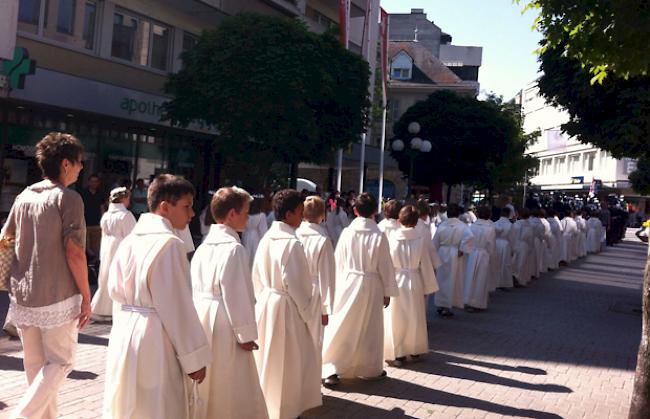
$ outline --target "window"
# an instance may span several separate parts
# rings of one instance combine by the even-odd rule
[[[56,28],[58,32],[68,34],[73,34],[74,30],[75,6],[75,0],[58,0],[57,28]]]
[[[547,175],[551,173],[551,169],[553,160],[552,158],[546,158],[548,159],[543,159],[540,164],[541,166],[540,173],[543,175]]]
[[[394,100],[390,100],[389,104],[390,114],[393,121],[398,121],[401,115],[400,112],[400,105],[399,100],[393,99]]]
[[[578,154],[574,154],[569,156],[569,161],[568,165],[569,165],[568,169],[570,174],[574,174],[580,171],[580,155]]]
[[[394,56],[391,62],[391,78],[395,80],[410,80],[412,71],[413,61],[411,57],[404,51],[400,51],[397,55]]]
[[[595,151],[593,152],[584,153],[583,168],[587,171],[592,171],[594,170],[596,153]]]
[[[562,157],[555,157],[554,164],[554,174],[561,174],[564,170],[565,163],[566,157],[564,156],[560,156]]]
[[[170,42],[170,28],[121,11],[114,14],[111,53],[113,57],[162,70],[167,70],[169,62]]]
[[[184,52],[193,48],[198,42],[198,38],[197,36],[187,32],[184,32],[183,35],[182,51]]]
[[[38,29],[40,14],[41,0],[20,0],[19,4],[18,19],[18,29],[25,32],[38,33]]]
[[[84,47],[87,49],[94,49],[95,31],[97,16],[97,5],[93,2],[86,2],[84,12],[83,38],[84,42]]]

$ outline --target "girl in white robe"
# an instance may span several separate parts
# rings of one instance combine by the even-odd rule
[[[305,201],[304,220],[295,233],[303,245],[309,266],[310,275],[312,282],[312,320],[309,326],[316,347],[320,366],[324,328],[328,323],[329,317],[332,313],[332,308],[334,304],[335,286],[335,266],[334,251],[331,241],[325,232],[321,224],[325,216],[325,202],[319,196],[308,196]]]
[[[295,234],[295,229],[301,224],[303,207],[301,194],[294,190],[283,190],[276,193],[272,199],[276,220],[261,240],[255,257],[252,274],[256,298],[256,316],[259,336],[258,343],[260,348],[255,355],[261,385],[270,419],[294,419],[307,410],[322,404],[320,388],[320,367],[317,353],[309,327],[313,317],[311,310],[313,291],[310,271],[303,247]]]
[[[389,237],[389,242],[391,257],[395,270],[398,292],[398,296],[384,312],[384,358],[393,366],[399,367],[403,365],[407,355],[416,356],[427,353],[429,349],[427,328],[426,309],[422,303],[422,297],[437,291],[438,286],[428,248],[430,240],[414,228],[417,223],[418,212],[414,207],[409,205],[401,209],[399,217],[402,227]]]
[[[530,281],[533,275],[534,263],[533,231],[528,222],[529,212],[527,208],[522,208],[519,212],[520,219],[515,222],[513,227],[516,240],[516,244],[514,248],[514,265],[513,274],[519,285],[526,286]]]
[[[453,315],[450,309],[454,307],[463,308],[463,287],[465,263],[464,255],[471,253],[473,242],[473,236],[467,225],[458,219],[461,210],[457,204],[450,204],[447,209],[448,219],[439,225],[433,240],[434,245],[440,257],[442,264],[437,271],[437,278],[440,288],[435,294],[435,303],[439,315],[446,317]]]
[[[551,234],[553,238],[553,245],[551,249],[552,257],[552,262],[551,269],[558,269],[560,264],[561,258],[563,235],[563,228],[555,210],[550,208],[546,210],[548,215],[547,220],[549,223],[551,230]]]
[[[573,217],[574,215],[573,210],[570,215],[567,215],[561,220],[563,233],[563,239],[561,245],[561,260],[567,263],[574,261],[578,257],[577,246],[577,238],[578,230],[577,225]]]
[[[587,226],[585,218],[583,218],[582,214],[577,214],[575,218],[576,224],[578,228],[577,243],[576,248],[577,246],[578,257],[582,257],[586,256],[588,252],[587,247],[587,232],[588,234]]]
[[[261,210],[261,200],[257,197],[251,204],[251,209],[252,213],[250,214],[244,231],[242,232],[241,241],[249,256],[249,266],[252,266],[255,255],[261,239],[268,230],[266,215]]]
[[[342,232],[349,224],[349,220],[347,214],[343,208],[344,202],[340,197],[336,201],[336,208],[328,208],[327,215],[325,222],[325,227],[334,247],[337,245],[340,236]]]
[[[512,267],[513,257],[513,249],[515,245],[513,224],[509,221],[510,209],[506,207],[501,210],[501,218],[494,223],[496,238],[496,251],[498,286],[500,288],[511,288],[514,286],[513,281],[513,271]]]
[[[480,207],[478,210],[478,220],[469,227],[473,237],[473,243],[472,250],[467,256],[464,277],[464,296],[463,300],[466,310],[471,312],[486,309],[488,305],[488,295],[493,272],[491,261],[495,260],[496,246],[496,232],[492,223],[489,219],[491,211],[488,207]]]
[[[142,214],[133,231],[120,245],[110,269],[108,287],[109,295],[121,307],[115,311],[108,347],[103,412],[103,419],[140,419],[179,418],[189,418],[189,394],[186,385],[186,376],[200,382],[205,376],[205,368],[211,361],[212,353],[192,301],[190,271],[184,243],[174,234],[174,229],[182,230],[194,214],[192,210],[193,186],[188,182],[171,175],[159,175],[149,188],[149,199],[153,204],[150,213]],[[170,182],[179,192],[177,196],[159,196],[159,192]]]
[[[248,253],[241,243],[237,232],[245,229],[251,196],[241,188],[221,188],[213,195],[211,209],[217,224],[211,224],[209,232],[195,253],[191,262],[191,272],[194,304],[212,349],[212,362],[207,368],[205,380],[199,387],[200,402],[197,407],[196,419],[221,418],[225,419],[248,418],[259,418],[264,419],[268,417],[265,401],[259,382],[257,369],[252,351],[256,349],[257,327],[255,316],[255,304],[248,257]]]
[[[389,305],[391,297],[398,296],[398,291],[388,241],[378,228],[373,218],[377,210],[377,202],[368,192],[359,195],[355,205],[355,212],[358,216],[342,233],[335,251],[336,267],[336,291],[334,312],[324,335],[322,376],[326,385],[336,385],[340,377],[347,378],[361,377],[366,378],[377,378],[385,376],[383,348],[384,331],[383,308]]]
[[[588,251],[591,253],[599,253],[601,249],[601,243],[602,233],[603,227],[601,222],[597,215],[593,214],[587,221],[587,237]]]
[[[113,302],[108,294],[107,284],[110,266],[119,245],[126,236],[131,233],[136,224],[136,220],[132,213],[127,209],[130,201],[130,193],[127,188],[121,187],[112,190],[109,197],[110,204],[108,210],[102,216],[100,223],[102,234],[100,250],[100,267],[98,277],[98,287],[96,292],[93,297],[91,304],[92,312],[92,318],[99,321],[111,319],[113,311]]]

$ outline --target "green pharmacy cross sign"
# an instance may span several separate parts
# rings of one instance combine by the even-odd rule
[[[9,89],[24,89],[25,76],[34,74],[36,65],[34,60],[29,59],[28,51],[24,48],[20,47],[16,47],[14,51],[13,59],[2,62],[2,69],[1,73],[7,77]]]

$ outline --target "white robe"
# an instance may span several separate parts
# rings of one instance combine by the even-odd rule
[[[588,252],[587,245],[587,232],[588,234],[586,220],[579,215],[575,217],[575,219],[578,230],[576,249],[578,257],[582,257],[586,256]]]
[[[254,261],[252,274],[256,298],[256,315],[259,337],[259,349],[255,354],[261,385],[267,405],[268,412],[270,419],[294,419],[307,410],[322,404],[320,388],[320,368],[317,352],[308,326],[312,320],[312,283],[307,259],[302,245],[296,236],[293,228],[284,222],[275,221],[260,242]]]
[[[430,240],[414,228],[401,228],[389,237],[389,242],[391,257],[394,266],[399,295],[391,303],[384,313],[384,359],[391,360],[408,355],[423,354],[429,352],[426,313],[426,308],[422,301],[423,296],[428,295],[438,290],[438,285],[430,257],[429,246]]]
[[[513,224],[506,217],[502,217],[494,223],[496,238],[496,251],[498,287],[513,288],[513,250],[515,243]]]
[[[359,377],[375,377],[383,372],[383,341],[384,337],[383,300],[385,296],[397,297],[398,291],[387,238],[379,229],[374,220],[358,216],[342,233],[335,251],[336,267],[336,291],[334,313],[324,335],[322,376],[325,378],[333,374],[346,378]]]
[[[543,265],[543,270],[548,271],[555,268],[554,257],[553,253],[555,245],[555,238],[552,233],[550,222],[545,218],[539,218],[540,221],[544,227],[544,238]]]
[[[546,233],[544,225],[539,217],[531,216],[528,220],[529,224],[533,230],[535,254],[535,259],[536,263],[535,268],[535,275],[533,276],[539,277],[541,273],[546,272],[547,268],[544,262],[544,256],[546,245],[545,238],[546,240]]]
[[[554,216],[555,217],[548,217],[547,220],[549,223],[551,230],[551,234],[553,238],[553,245],[551,249],[552,257],[552,268],[555,269],[559,268],[559,264],[561,260],[562,245],[563,237],[563,227],[558,217]]]
[[[242,234],[241,242],[247,251],[249,258],[249,266],[252,266],[255,255],[261,239],[268,230],[265,213],[257,213],[259,214],[250,215],[245,228]]]
[[[534,263],[535,259],[533,257],[534,253],[533,236],[533,232],[527,220],[521,219],[515,222],[513,227],[516,240],[516,244],[514,248],[514,252],[513,275],[521,285],[527,285],[533,276]]]
[[[334,251],[331,241],[324,231],[321,225],[303,221],[300,227],[296,230],[296,234],[303,246],[307,258],[312,284],[312,306],[311,311],[313,318],[309,326],[316,347],[320,365],[324,329],[322,323],[322,315],[331,315],[334,303],[335,287],[335,266]]]
[[[561,260],[567,262],[571,262],[577,258],[577,238],[578,230],[577,225],[574,219],[568,216],[562,219],[561,221],[563,233],[563,238],[561,244]]]
[[[464,304],[477,308],[486,309],[488,304],[488,294],[490,290],[491,275],[494,275],[491,262],[495,260],[496,248],[496,231],[490,220],[479,219],[469,227],[473,237],[473,243],[472,250],[466,259],[466,264],[464,276],[464,296],[463,300]]]
[[[391,233],[401,230],[401,225],[398,220],[394,219],[385,218],[378,223],[377,226],[381,232],[385,234],[388,239]]]
[[[415,228],[421,235],[425,241],[429,250],[431,262],[432,262],[434,269],[438,269],[442,264],[442,262],[433,243],[432,239],[430,226],[427,222],[420,218],[417,223]]]
[[[465,257],[472,251],[473,236],[468,226],[457,218],[449,218],[439,225],[433,240],[434,245],[442,262],[442,264],[437,271],[437,277],[440,289],[435,294],[435,305],[440,308],[451,308],[452,306],[463,308],[463,287],[465,264]],[[463,256],[459,256],[459,251],[463,252]]]
[[[334,210],[328,209],[325,224],[326,231],[332,242],[335,248],[342,232],[349,224],[349,220],[347,214],[343,209],[339,209],[339,213],[335,208]]]
[[[189,413],[186,375],[197,371],[211,363],[212,353],[192,301],[189,264],[184,244],[175,234],[168,220],[155,214],[145,212],[140,218],[133,231],[120,245],[110,269],[108,285],[109,296],[122,308],[115,311],[108,347],[103,413],[105,419],[132,419],[187,418]]]
[[[102,216],[100,223],[102,234],[100,250],[100,267],[98,277],[98,288],[92,299],[91,306],[93,314],[104,316],[112,316],[113,308],[113,302],[108,294],[107,286],[110,266],[119,245],[126,236],[131,233],[136,224],[136,220],[132,213],[121,203],[111,203],[108,209]]]
[[[587,245],[589,253],[596,253],[600,252],[601,248],[601,244],[602,232],[603,228],[602,223],[597,217],[590,217],[587,222]]]
[[[248,254],[240,242],[237,232],[231,228],[222,224],[213,224],[202,245],[199,246],[191,261],[191,272],[194,304],[206,335],[211,344],[213,360],[208,367],[205,380],[199,387],[199,394],[202,401],[197,407],[197,419],[222,418],[226,419],[247,418],[264,418],[268,416],[253,353],[242,349],[238,344],[255,341],[258,335],[255,314],[255,306]]]

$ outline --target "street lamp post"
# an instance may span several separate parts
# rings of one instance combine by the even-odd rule
[[[405,149],[405,143],[400,139],[396,139],[392,141],[391,148],[397,152],[403,152],[409,159],[409,170],[408,181],[407,198],[412,194],[412,182],[414,167],[414,161],[419,153],[427,153],[431,151],[432,145],[430,141],[421,139],[418,135],[421,129],[419,122],[411,122],[408,126],[408,130],[412,137],[409,142],[409,147]]]

